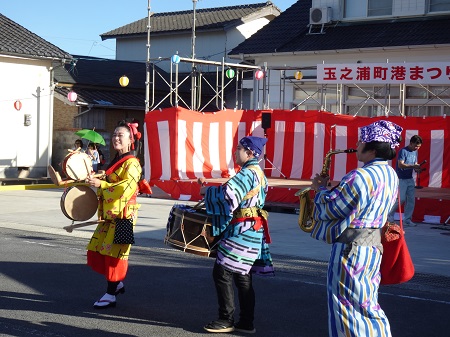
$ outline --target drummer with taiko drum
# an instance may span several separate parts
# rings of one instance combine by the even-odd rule
[[[273,267],[268,245],[271,241],[268,229],[267,214],[263,209],[268,188],[268,181],[258,163],[258,159],[263,152],[263,147],[267,140],[263,138],[249,136],[241,139],[235,151],[235,162],[241,167],[240,171],[223,185],[216,187],[201,187],[200,193],[204,195],[207,214],[212,214],[212,226],[213,236],[221,236],[218,246],[217,255],[213,270],[213,278],[215,285],[219,304],[218,319],[207,324],[204,329],[209,332],[221,333],[235,331],[251,333],[256,332],[254,325],[255,294],[252,284],[252,274],[273,275]],[[235,312],[233,280],[237,288],[240,305],[239,321],[234,324],[234,310]],[[205,179],[201,178],[197,181],[203,185]]]
[[[102,180],[90,176],[85,180],[90,186],[97,187],[97,195],[99,199],[98,214],[99,220],[103,220],[97,227],[87,247],[87,264],[95,271],[105,276],[107,283],[106,293],[99,300],[94,303],[94,308],[100,309],[116,306],[116,296],[125,291],[123,281],[126,276],[128,268],[128,258],[131,246],[134,242],[133,229],[137,219],[137,212],[140,206],[135,200],[139,190],[138,186],[142,171],[140,162],[132,153],[136,142],[141,138],[137,123],[129,123],[121,122],[116,128],[111,138],[112,145],[117,152],[115,157],[106,169],[106,179]]]

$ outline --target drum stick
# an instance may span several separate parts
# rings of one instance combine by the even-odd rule
[[[70,183],[74,183],[79,181],[76,180],[70,179],[67,179],[63,180],[60,175],[59,172],[55,171],[53,167],[49,164],[48,169],[49,175],[53,183],[54,184],[58,186],[66,185]],[[99,171],[99,172],[93,175],[92,176],[92,177],[96,177],[101,179],[105,176],[105,171]]]
[[[76,228],[83,227],[96,224],[103,223],[106,221],[104,220],[99,220],[95,221],[91,221],[77,224],[75,224],[68,226],[63,227],[66,231],[70,233]]]
[[[92,172],[90,170],[86,161],[87,160],[83,160],[84,163],[87,171],[87,176],[90,176]]]

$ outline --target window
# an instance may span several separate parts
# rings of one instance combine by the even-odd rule
[[[424,87],[411,86],[407,86],[406,91],[406,99],[435,99],[437,98],[446,99],[450,98],[450,87],[446,86],[430,86],[426,88]]]
[[[344,0],[344,18],[359,18],[381,16],[392,15],[393,1],[395,0]]]
[[[426,99],[428,96],[428,94],[425,88],[421,87],[407,86],[406,91],[406,98],[409,99]]]
[[[429,3],[429,12],[450,11],[450,0],[430,0]]]
[[[399,98],[399,86],[374,86],[376,87],[362,86],[356,87],[348,86],[348,99],[366,98],[375,99],[383,99],[390,95],[390,98]]]
[[[405,106],[405,108],[406,116],[411,117],[435,116],[442,116],[445,111],[449,112],[448,111],[448,106],[443,112],[443,107],[441,106],[430,106],[422,105],[420,106]]]
[[[318,86],[302,86],[299,88],[295,88],[294,99],[299,101],[303,101],[314,100],[320,102],[321,95],[320,94],[320,87]]]
[[[392,4],[393,0],[368,0],[368,8],[367,15],[368,17],[377,16],[392,15]]]
[[[348,86],[348,94],[347,98],[350,99],[356,99],[367,98],[368,95],[373,95],[373,88],[365,88],[361,87],[361,89],[358,87],[354,87]]]
[[[344,17],[346,18],[350,18],[365,17],[366,15],[366,5],[367,5],[364,1],[358,0],[345,0],[344,3]]]
[[[441,98],[450,98],[450,87],[446,86],[430,86],[429,89],[433,94]],[[432,96],[432,94],[429,95]]]
[[[374,97],[378,99],[383,99],[389,96],[391,100],[392,99],[399,99],[400,95],[400,90],[399,86],[389,85],[384,85],[386,86],[376,87],[374,89],[374,93],[375,91]]]

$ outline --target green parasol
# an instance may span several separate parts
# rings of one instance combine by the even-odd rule
[[[85,139],[93,143],[104,145],[106,145],[104,138],[98,133],[96,131],[89,129],[83,129],[76,132],[74,133],[77,135],[84,139]]]

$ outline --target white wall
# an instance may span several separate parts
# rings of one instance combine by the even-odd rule
[[[228,46],[233,46],[229,49],[233,48],[242,42],[247,39],[270,22],[267,18],[260,18],[240,25],[235,28],[228,30],[227,33]]]
[[[397,16],[422,15],[427,13],[427,9],[426,6],[427,0],[393,0],[393,11],[392,16],[396,17]],[[332,17],[333,21],[338,21],[344,19],[343,16],[343,6],[344,0],[312,0],[312,8],[332,7]],[[356,8],[352,8],[358,12],[361,10],[365,12],[367,9],[367,4],[368,0],[354,0],[350,3],[352,7],[359,6]],[[359,19],[367,17],[364,13],[363,17],[359,17]]]
[[[2,74],[2,81],[0,81],[0,112],[2,116],[2,132],[0,132],[0,143],[3,144],[0,153],[0,177],[13,177],[18,175],[17,167],[30,167],[30,176],[40,177],[48,175],[46,170],[51,152],[50,143],[52,117],[50,113],[52,96],[50,90],[50,73],[48,69],[51,65],[50,61],[40,61],[15,58],[0,57],[0,74]],[[24,126],[24,114],[31,114],[31,126]],[[15,100],[22,101],[22,109],[18,112],[14,107]],[[40,88],[40,98],[38,99],[38,88]]]
[[[196,59],[205,59],[211,61],[221,62],[228,52],[270,22],[267,18],[260,18],[231,28],[227,30],[221,30],[205,32],[196,31],[195,50]],[[165,58],[169,58],[178,52],[181,57],[190,58],[192,53],[192,32],[175,34],[165,34],[151,35],[150,40],[150,57],[152,60],[160,57]],[[146,62],[147,54],[146,44],[148,38],[141,38],[125,38],[116,40],[116,60],[122,60]],[[162,62],[159,66],[164,70],[169,71],[170,64],[166,62]],[[190,65],[184,65],[180,64],[179,72],[189,71]],[[234,62],[233,60],[226,58],[224,62]]]

